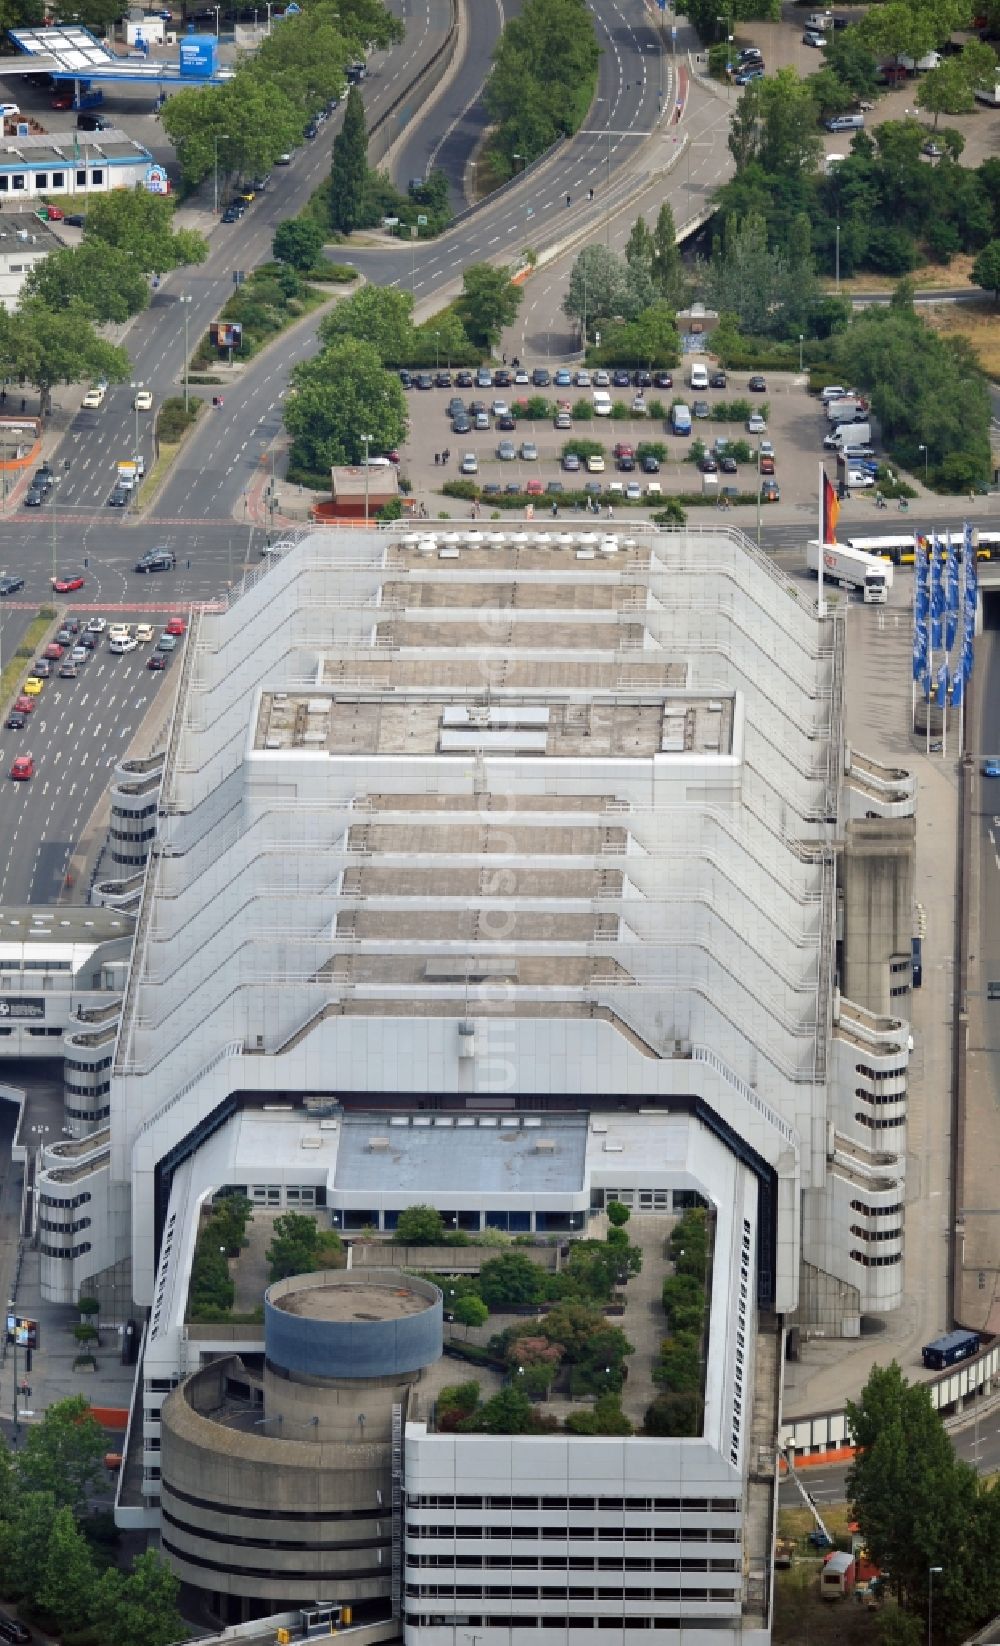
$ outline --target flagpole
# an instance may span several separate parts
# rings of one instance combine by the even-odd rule
[[[819,474],[818,493],[818,525],[817,532],[819,544],[818,563],[818,617],[825,617],[824,582],[824,556],[825,546],[824,513],[824,496],[825,468],[821,459],[818,465]]]
[[[927,688],[925,723],[925,754],[929,759],[930,749],[930,713],[934,683],[933,660],[934,656],[933,641],[933,597],[935,552],[937,545],[936,535],[931,535],[928,553],[928,593],[931,604],[928,625],[928,655]]]

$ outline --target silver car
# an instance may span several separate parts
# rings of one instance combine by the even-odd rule
[[[536,461],[538,457],[538,453],[536,444],[530,441],[526,441],[521,444],[520,453],[522,461]]]
[[[500,441],[497,448],[497,456],[500,461],[514,461],[516,457],[516,449],[513,442],[505,439]]]

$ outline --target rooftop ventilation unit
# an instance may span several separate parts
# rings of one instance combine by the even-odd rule
[[[367,1147],[369,1152],[378,1153],[385,1153],[389,1151],[389,1139],[385,1137],[369,1137]]]

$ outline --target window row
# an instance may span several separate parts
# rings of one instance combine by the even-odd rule
[[[624,1592],[620,1583],[612,1586],[552,1586],[528,1587],[441,1585],[405,1585],[407,1599],[504,1599],[517,1602],[543,1600],[617,1601],[658,1600],[681,1602],[708,1601],[737,1601],[740,1597],[740,1587],[703,1589],[689,1588],[630,1588]],[[619,1617],[619,1628],[627,1620]]]
[[[63,1209],[71,1209],[90,1202],[92,1198],[90,1192],[83,1192],[70,1199],[53,1198],[43,1192],[40,1196],[40,1205]]]
[[[855,1199],[850,1202],[851,1209],[866,1216],[883,1218],[891,1216],[897,1217],[902,1215],[903,1207],[901,1202],[888,1206],[874,1206],[860,1200]]]
[[[74,1235],[91,1226],[91,1220],[88,1216],[70,1224],[60,1223],[43,1218],[38,1219],[40,1228],[45,1231],[69,1236]]]
[[[902,1231],[901,1227],[870,1231],[861,1226],[852,1225],[851,1230],[852,1235],[868,1242],[877,1242],[902,1239]]]
[[[907,1102],[907,1094],[905,1090],[897,1092],[881,1094],[867,1090],[862,1087],[857,1087],[855,1093],[855,1097],[875,1107]]]
[[[515,1571],[561,1570],[599,1572],[715,1572],[732,1573],[740,1570],[740,1561],[731,1559],[709,1561],[703,1558],[685,1558],[657,1559],[615,1556],[608,1559],[558,1556],[532,1558],[520,1553],[510,1555],[487,1556],[443,1554],[421,1554],[418,1558],[406,1557],[409,1569],[452,1568],[505,1569]]]
[[[44,1256],[62,1259],[74,1259],[91,1251],[91,1243],[83,1242],[77,1247],[54,1247],[41,1242],[40,1249]]]
[[[874,1130],[884,1130],[905,1126],[907,1119],[906,1115],[892,1117],[874,1118],[862,1112],[856,1112],[854,1118],[860,1124]]]
[[[850,1255],[853,1260],[866,1267],[895,1266],[902,1262],[902,1253],[880,1256],[871,1255],[858,1251],[852,1251]]]
[[[731,1627],[729,1618],[696,1617],[674,1614],[654,1617],[590,1616],[575,1616],[568,1623],[565,1615],[530,1617],[517,1616],[516,1630],[557,1630],[563,1638],[568,1625],[575,1631],[581,1629],[614,1630],[620,1634],[626,1624],[629,1631],[646,1629],[676,1632],[682,1627],[685,1632]],[[438,1628],[496,1628],[510,1631],[511,1616],[422,1614],[408,1611],[404,1615],[404,1622],[411,1627]]]
[[[406,1539],[493,1540],[553,1540],[570,1541],[593,1540],[634,1543],[638,1542],[736,1543],[739,1536],[736,1528],[645,1527],[623,1526],[594,1527],[592,1523],[555,1527],[539,1527],[521,1524],[491,1527],[478,1525],[458,1527],[453,1522],[443,1525],[425,1525],[406,1523]]]
[[[67,1118],[89,1122],[102,1120],[110,1117],[110,1105],[95,1109],[91,1108],[84,1110],[66,1107],[64,1111]],[[98,1088],[92,1095],[97,1096],[106,1095]]]
[[[877,1069],[864,1064],[856,1064],[856,1070],[857,1074],[874,1081],[893,1079],[905,1079],[907,1074],[907,1065],[896,1068],[884,1069]]]
[[[77,1061],[70,1057],[66,1058],[64,1062],[64,1070],[81,1073],[102,1071],[113,1066],[113,1056],[109,1055],[103,1058],[93,1061]]]
[[[54,170],[51,175],[51,184],[47,172],[34,172],[34,192],[39,193],[48,191],[57,192],[67,189],[67,173],[62,170]],[[24,173],[0,174],[0,193],[28,193],[28,176]],[[92,186],[102,187],[104,183],[104,168],[92,168],[90,172],[90,181]],[[75,171],[76,187],[86,189],[88,175],[86,169],[80,168]]]
[[[575,1497],[480,1496],[425,1494],[407,1494],[407,1508],[536,1511],[565,1511],[570,1510],[620,1512],[626,1511],[701,1514],[739,1514],[741,1501],[732,1498],[630,1497]]]

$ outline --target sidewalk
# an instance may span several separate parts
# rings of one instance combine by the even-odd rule
[[[861,1338],[856,1341],[814,1338],[803,1343],[801,1361],[785,1365],[784,1419],[842,1407],[845,1398],[858,1395],[873,1365],[896,1359],[909,1380],[923,1381],[920,1346],[947,1328],[950,1322],[949,1259],[953,964],[957,918],[954,869],[958,824],[958,769],[954,757],[926,756],[922,742],[910,734],[912,574],[897,570],[890,605],[882,609],[851,602],[848,610],[847,737],[854,748],[888,764],[914,771],[918,783],[915,885],[926,916],[922,988],[913,994],[913,1031],[915,1046],[909,1062],[904,1276],[905,1296],[900,1310],[882,1317],[863,1317]]]

